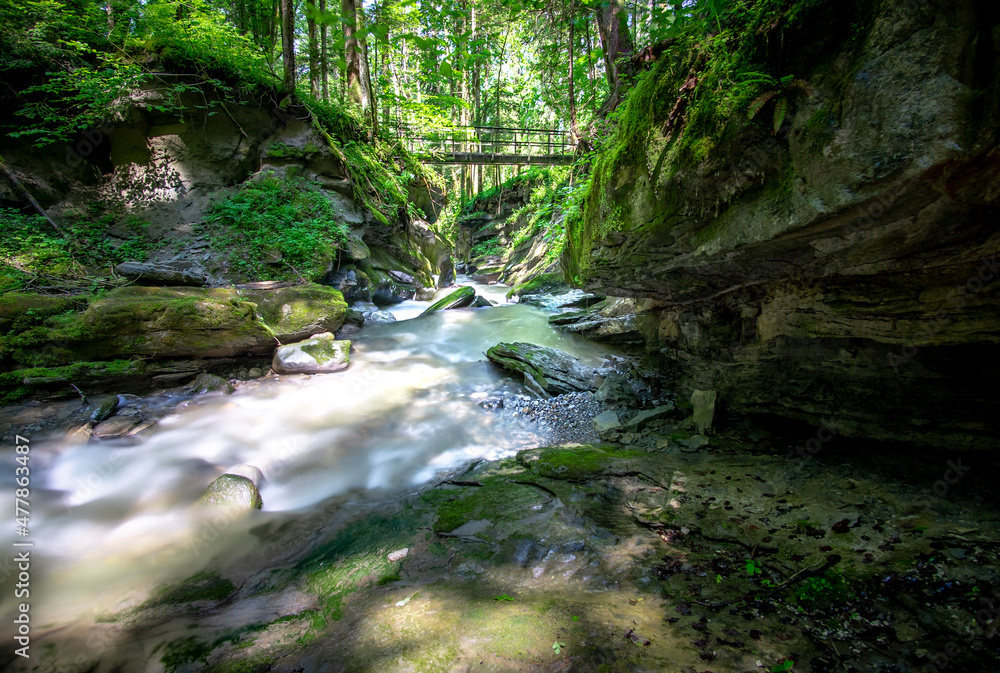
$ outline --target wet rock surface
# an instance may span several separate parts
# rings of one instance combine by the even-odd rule
[[[949,639],[964,645],[948,654],[948,670],[990,670],[998,651],[989,639],[999,575],[1000,510],[978,498],[990,491],[989,480],[968,476],[945,497],[933,491],[943,465],[881,459],[864,447],[803,456],[786,448],[788,439],[757,437],[752,454],[737,440],[715,437],[710,448],[694,454],[617,444],[556,446],[520,451],[515,458],[478,464],[334,528],[278,570],[256,560],[224,577],[210,571],[169,586],[137,610],[104,618],[109,633],[126,628],[139,643],[172,632],[145,620],[174,614],[177,625],[199,624],[195,641],[183,628],[162,640],[156,658],[197,668],[282,666],[291,660],[300,671],[322,671],[323,662],[338,661],[349,671],[464,670],[465,662],[489,671],[707,671],[800,670],[817,671],[918,670],[939,661]],[[278,553],[292,537],[330,516],[319,511],[294,526],[264,524],[255,559]],[[271,617],[244,628],[261,601],[275,607]],[[220,622],[215,615],[222,600],[229,619]],[[45,655],[55,660],[60,646]]]
[[[508,370],[522,374],[527,388],[538,396],[545,397],[572,392],[593,392],[599,388],[600,376],[596,370],[583,364],[577,359],[560,350],[521,342],[496,344],[487,351],[486,356],[493,363]]]

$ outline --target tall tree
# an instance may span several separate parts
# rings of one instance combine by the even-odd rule
[[[628,27],[628,15],[621,0],[604,0],[597,10],[597,24],[604,56],[606,74],[610,91],[608,99],[604,107],[605,112],[613,110],[620,102],[623,91],[629,84],[632,76],[631,59],[634,52],[634,47]]]
[[[295,17],[293,0],[281,0],[280,4],[281,10],[281,27],[283,70],[283,93],[288,94],[293,94],[295,89],[296,69],[295,65],[294,32]]]
[[[319,64],[319,51],[317,30],[317,26],[315,18],[317,7],[312,3],[306,4],[306,12],[308,43],[309,77],[310,87],[310,92],[313,97],[318,98],[320,94],[320,78],[321,74]]]

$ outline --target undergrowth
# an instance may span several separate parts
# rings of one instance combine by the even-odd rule
[[[245,183],[232,195],[214,206],[210,213],[213,221],[221,226],[215,246],[229,250],[229,267],[249,279],[302,276],[316,281],[326,272],[329,264],[346,239],[347,228],[339,219],[333,206],[318,184],[299,177],[279,177],[270,172],[256,180]]]

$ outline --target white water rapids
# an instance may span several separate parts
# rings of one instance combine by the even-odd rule
[[[256,539],[247,531],[265,521],[294,518],[340,496],[348,509],[424,484],[440,473],[478,458],[493,459],[539,443],[532,428],[509,415],[486,411],[478,403],[490,394],[521,391],[520,385],[487,362],[483,352],[499,341],[525,341],[558,348],[596,364],[607,349],[549,327],[546,311],[525,304],[442,311],[427,317],[418,316],[429,303],[410,301],[390,308],[399,322],[366,326],[353,339],[351,368],[341,373],[315,376],[287,376],[251,384],[229,396],[178,397],[167,394],[153,396],[152,403],[175,407],[138,441],[92,441],[31,437],[32,621],[39,627],[56,628],[81,617],[92,617],[140,602],[157,586],[251,552]],[[210,482],[232,466],[250,464],[262,469],[264,511],[242,519],[220,520],[194,505]],[[0,502],[14,504],[14,454],[12,445],[3,448]],[[8,563],[1,568],[4,622],[14,614],[13,587],[16,575]],[[475,285],[478,293],[501,303],[507,287]],[[8,551],[16,539],[12,522],[0,530],[0,541]]]

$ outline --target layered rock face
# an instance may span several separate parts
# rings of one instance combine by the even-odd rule
[[[996,384],[1000,370],[1000,228],[998,224],[1000,153],[996,144],[1000,30],[992,3],[918,1],[875,2],[862,30],[831,18],[835,2],[814,13],[800,35],[784,34],[787,64],[809,62],[808,95],[796,101],[784,127],[773,138],[747,129],[735,140],[719,145],[699,168],[655,167],[665,140],[655,123],[644,162],[623,166],[608,186],[605,205],[589,207],[582,225],[571,234],[565,263],[572,278],[589,289],[621,299],[636,308],[628,330],[676,380],[679,396],[686,399],[693,389],[718,391],[719,405],[737,411],[799,418],[843,434],[965,448],[993,448],[999,433]],[[671,110],[675,100],[657,100],[657,120]],[[602,226],[614,214],[621,226]]]

